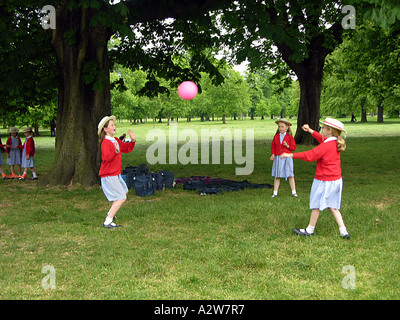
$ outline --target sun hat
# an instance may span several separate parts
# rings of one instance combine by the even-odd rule
[[[105,125],[109,120],[114,120],[112,121],[116,122],[116,117],[112,115],[110,116],[106,116],[99,122],[98,127],[98,135],[100,136],[102,130]]]
[[[23,131],[24,133],[29,132],[33,132],[33,128],[29,127],[27,127],[23,129]]]
[[[344,128],[344,124],[338,120],[331,118],[326,118],[325,121],[320,121],[321,124],[324,125],[328,126],[332,128],[334,128],[342,132],[345,132],[345,139],[347,135],[347,131]]]
[[[15,127],[10,127],[8,131],[10,133],[18,133],[19,131],[20,130]]]
[[[281,122],[286,123],[288,126],[292,126],[292,123],[285,119],[278,119],[274,122],[277,124],[279,124],[279,122]]]

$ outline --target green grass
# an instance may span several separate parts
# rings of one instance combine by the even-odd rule
[[[399,299],[400,271],[399,194],[400,120],[385,119],[385,123],[352,124],[346,119],[345,126],[349,133],[346,150],[342,155],[344,187],[341,212],[352,238],[348,241],[341,239],[334,219],[327,210],[322,213],[313,238],[300,238],[292,233],[292,227],[306,227],[310,212],[308,206],[310,189],[315,171],[315,164],[295,160],[295,176],[299,198],[291,198],[288,182],[282,182],[278,198],[271,199],[272,189],[247,190],[202,197],[198,193],[183,190],[181,186],[161,192],[148,198],[139,198],[131,189],[127,201],[118,214],[119,222],[125,227],[109,231],[102,227],[103,219],[110,206],[99,186],[86,189],[78,186],[72,187],[38,188],[35,181],[0,181],[0,299]],[[167,169],[174,172],[176,177],[195,175],[205,175],[261,183],[271,183],[270,142],[277,128],[272,120],[230,121],[224,126],[219,123],[179,122],[178,129],[227,128],[255,129],[255,171],[250,176],[235,176],[234,169],[238,165],[152,165],[151,170]],[[123,155],[123,166],[139,164],[146,161],[146,151],[151,142],[146,142],[146,133],[153,128],[152,123],[137,125],[117,122],[118,134],[133,128],[137,137],[137,145],[131,154]],[[37,152],[35,160],[39,177],[49,171],[54,158],[54,139],[44,130],[43,136],[36,138]],[[41,272],[45,265],[52,265],[56,271],[56,290],[45,290],[41,284],[45,274]],[[341,271],[346,265],[355,267],[356,289],[343,289],[342,281],[346,275]],[[164,124],[156,124],[156,129],[169,130]],[[299,146],[297,151],[306,150],[310,147]],[[9,174],[9,165],[3,167]]]

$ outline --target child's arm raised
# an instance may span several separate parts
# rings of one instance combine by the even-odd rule
[[[304,124],[302,127],[303,130],[310,133],[319,143],[325,142],[323,141],[327,138],[325,138],[318,132],[310,128],[308,124]]]
[[[308,132],[311,134],[313,134],[314,130],[310,128],[308,124],[304,124],[302,127],[303,131]]]
[[[131,142],[129,143],[120,143],[120,148],[121,152],[126,153],[128,153],[132,151],[134,147],[136,142],[136,138],[134,132],[130,130],[128,130],[128,134],[131,139]],[[120,141],[119,139],[118,141]]]
[[[130,136],[132,142],[136,142],[136,138],[134,132],[129,129],[128,131],[128,135]]]

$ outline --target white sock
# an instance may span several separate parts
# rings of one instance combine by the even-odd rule
[[[274,195],[278,195],[278,191],[276,190],[274,190],[273,193]]]
[[[105,220],[104,224],[107,225],[111,223],[112,223],[113,219],[108,217],[108,214]]]
[[[340,228],[339,227],[340,233],[340,235],[343,236],[348,234],[347,230],[345,226],[344,226]]]
[[[292,190],[292,195],[296,194],[297,193],[296,190]]]
[[[33,173],[32,171],[32,174],[34,178],[37,177],[35,170]]]
[[[308,233],[310,234],[314,233],[315,226],[308,225],[308,227],[306,229],[302,229],[302,231],[304,230]]]

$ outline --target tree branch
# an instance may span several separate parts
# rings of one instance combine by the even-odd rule
[[[124,3],[128,8],[130,12],[128,18],[128,24],[134,24],[140,22],[147,22],[155,20],[160,20],[168,18],[175,18],[194,19],[202,15],[209,10],[223,8],[226,4],[226,0],[189,0],[191,1],[183,0],[166,1],[154,0],[132,0]]]

